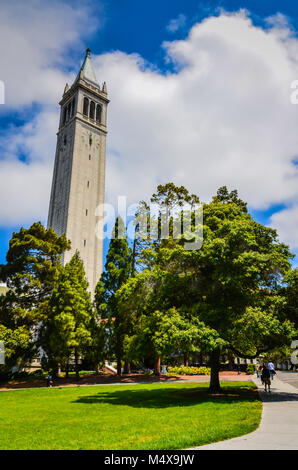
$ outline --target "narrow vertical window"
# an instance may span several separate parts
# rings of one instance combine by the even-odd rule
[[[86,245],[86,240],[84,238],[84,248]]]
[[[64,107],[63,110],[63,122],[62,120],[63,124],[64,125],[66,121],[66,107]]]
[[[96,110],[96,120],[98,123],[102,123],[101,122],[102,109],[100,105],[97,105]]]
[[[95,114],[95,103],[92,101],[91,100],[90,107],[90,113],[89,117],[94,120]]]
[[[75,110],[75,97],[72,101],[71,106],[71,117],[73,117]]]
[[[84,99],[83,108],[83,114],[86,116],[88,116],[89,106],[89,102],[88,98],[85,97]]]
[[[88,214],[88,209],[86,209],[86,217]]]
[[[91,159],[91,155],[89,153],[89,162]]]
[[[87,185],[88,189],[89,188],[90,182],[88,180]]]

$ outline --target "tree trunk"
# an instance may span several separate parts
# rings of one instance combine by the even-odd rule
[[[184,366],[188,367],[189,365],[189,359],[187,355],[184,355]]]
[[[130,374],[130,363],[127,361],[125,361],[124,366],[124,374]]]
[[[133,244],[132,257],[132,269],[131,267],[132,276],[134,276],[135,272],[135,268],[136,252],[136,233],[137,227],[135,227],[135,231]]]
[[[68,378],[69,376],[69,363],[67,360],[65,371],[65,377]]]
[[[157,357],[155,364],[155,370],[154,372],[156,376],[160,376],[160,367],[161,361],[160,357]]]
[[[219,393],[221,390],[219,378],[220,362],[220,351],[221,350],[217,349],[212,351],[210,355],[211,373],[209,389],[209,392],[214,393]]]
[[[120,376],[122,375],[122,370],[121,357],[118,356],[117,359],[117,375]]]
[[[78,355],[77,349],[75,349],[75,369],[76,379],[78,382],[79,378],[79,370]]]
[[[199,361],[201,367],[203,364],[203,355],[201,351],[200,350],[199,357]]]
[[[234,358],[233,354],[231,350],[228,350],[228,355],[229,365],[229,369],[231,372],[234,368]]]

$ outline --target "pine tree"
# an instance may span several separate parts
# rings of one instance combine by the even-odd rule
[[[121,361],[123,354],[123,342],[126,329],[126,322],[122,315],[118,314],[117,303],[115,295],[117,291],[128,279],[131,274],[131,250],[128,245],[124,223],[120,215],[116,220],[111,241],[109,247],[104,271],[95,289],[95,307],[100,317],[109,319],[109,323],[112,331],[112,346],[117,358],[117,374],[121,375]]]
[[[83,263],[77,251],[70,261],[65,267],[61,267],[60,274],[49,303],[50,309],[49,316],[45,324],[48,334],[48,348],[51,354],[58,361],[67,361],[70,356],[74,354],[76,375],[77,379],[79,376],[78,362],[80,357],[91,343],[92,319],[92,311],[91,296],[87,289],[88,285],[85,275]]]

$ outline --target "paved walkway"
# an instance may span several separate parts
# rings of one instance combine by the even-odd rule
[[[279,378],[275,377],[272,383],[270,394],[264,392],[260,380],[254,377],[253,379],[259,388],[260,396],[263,402],[263,410],[261,423],[259,428],[251,434],[217,443],[202,446],[195,448],[198,450],[298,450],[298,390],[293,386],[280,380],[282,373]]]
[[[279,371],[278,374],[279,379],[283,381],[284,382],[286,382],[295,387],[298,389],[298,370],[296,371]]]

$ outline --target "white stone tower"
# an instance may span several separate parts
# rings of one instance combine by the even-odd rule
[[[78,249],[83,260],[90,291],[93,292],[102,271],[103,241],[96,236],[96,232],[102,234],[102,212],[96,208],[104,203],[107,120],[107,106],[109,102],[105,83],[100,87],[97,81],[90,58],[90,50],[87,49],[85,59],[76,80],[70,88],[66,85],[62,99],[59,103],[61,107],[59,128],[57,136],[57,144],[48,219],[48,227],[52,227],[59,236],[64,233],[71,242],[71,250],[66,252],[63,257],[63,264],[67,263]]]

